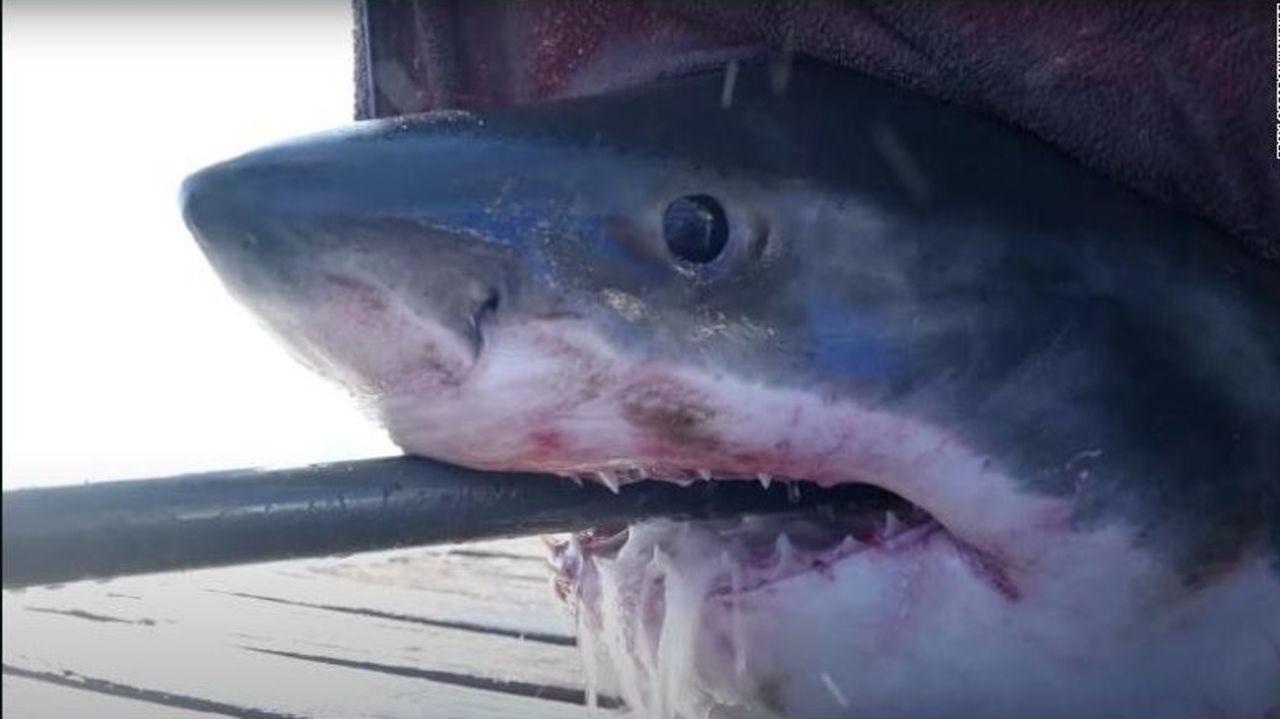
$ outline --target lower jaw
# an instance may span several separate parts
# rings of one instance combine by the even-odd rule
[[[577,610],[585,632],[617,631],[620,606],[639,613],[626,619],[637,624],[637,631],[655,635],[673,623],[668,615],[673,591],[686,616],[673,622],[694,632],[698,626],[688,615],[697,608],[734,607],[755,603],[785,609],[790,591],[818,591],[837,584],[837,574],[847,567],[863,572],[870,568],[884,581],[933,557],[959,559],[966,575],[999,603],[1019,599],[1019,588],[1011,582],[1004,566],[956,536],[925,510],[887,491],[871,488],[872,492],[855,506],[818,505],[790,512],[701,521],[648,520],[626,527],[600,527],[550,541],[557,594]]]
[[[736,705],[753,697],[760,677],[750,677],[744,657],[760,654],[755,637],[761,626],[741,626],[740,620],[755,624],[766,616],[782,619],[796,593],[840,586],[837,573],[860,562],[903,567],[952,539],[943,526],[925,513],[900,518],[889,509],[876,509],[883,520],[851,512],[817,529],[843,524],[859,530],[836,540],[815,530],[819,510],[701,522],[645,521],[620,530],[582,532],[553,545],[560,595],[577,610],[580,641],[588,665],[604,658],[617,678],[623,698],[640,717],[702,716],[705,702],[718,703],[713,695],[746,693],[724,699]],[[587,677],[600,676],[599,668],[591,668]]]
[[[871,491],[849,506],[818,505],[781,513],[692,522],[651,520],[624,527],[600,527],[560,539],[552,548],[558,594],[576,610],[584,659],[590,667],[603,658],[619,682],[616,688],[639,717],[707,716],[708,707],[747,706],[746,716],[775,716],[785,700],[771,696],[773,678],[795,670],[784,658],[809,657],[838,650],[856,654],[867,643],[902,641],[912,647],[919,624],[904,617],[929,616],[923,609],[959,585],[994,613],[1017,595],[1000,564],[992,562],[924,509],[897,495],[868,485]],[[848,647],[830,641],[832,628],[861,638]],[[803,490],[806,501],[822,490],[810,485]],[[807,662],[819,672],[824,663]],[[588,668],[589,679],[601,673]]]

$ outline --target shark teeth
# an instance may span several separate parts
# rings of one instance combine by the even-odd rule
[[[847,559],[855,564],[881,553],[908,551],[943,528],[934,518],[905,499],[888,492],[870,493],[806,507],[775,507],[775,511],[689,521],[661,519],[598,527],[576,533],[572,542],[552,545],[551,551],[558,569],[555,589],[562,598],[588,595],[606,584],[623,582],[622,574],[641,572],[632,578],[642,583],[655,582],[669,575],[683,576],[690,567],[707,570],[698,581],[708,580],[706,597],[733,607],[740,596],[782,581],[808,576],[808,581],[835,581],[852,576],[839,564]],[[737,472],[724,466],[714,470],[616,460],[592,466],[574,467],[576,477],[596,480],[617,494],[622,485],[649,478],[689,485],[718,480],[757,480],[763,489],[770,489],[776,476],[765,472]],[[799,480],[784,475],[776,477],[792,502],[799,500],[802,490],[810,500],[819,498]]]
[[[836,550],[837,556],[845,556],[860,551],[868,545],[859,541],[851,535],[846,535]]]
[[[886,510],[884,519],[883,536],[887,538],[894,536],[902,531],[906,527],[892,510]]]
[[[556,472],[557,476],[573,481],[576,485],[583,486],[583,479],[577,474],[570,472]]]
[[[777,537],[775,541],[774,555],[776,565],[780,568],[788,567],[795,562],[795,550],[786,532],[781,532]]]
[[[765,515],[746,515],[736,519],[737,527],[727,520],[680,523],[656,529],[660,538],[655,542],[655,527],[634,527],[610,535],[582,533],[555,551],[559,569],[556,590],[564,597],[595,591],[599,581],[619,581],[621,572],[643,568],[642,582],[657,581],[692,566],[710,569],[707,598],[732,604],[739,596],[781,581],[811,574],[826,581],[837,581],[842,560],[867,552],[900,551],[931,535],[940,525],[930,519],[915,523],[911,513],[898,517],[898,536],[887,542],[881,532],[868,531],[862,540],[859,532],[870,528],[865,525],[829,535],[815,534],[814,519]],[[873,522],[887,521],[887,515],[877,509]],[[697,547],[690,555],[682,548]]]
[[[616,476],[606,472],[596,472],[594,477],[616,495],[620,492],[620,481]]]

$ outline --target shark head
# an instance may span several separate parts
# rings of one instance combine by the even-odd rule
[[[227,287],[306,365],[347,388],[406,451],[485,469],[553,472],[616,485],[638,481],[860,482],[884,489],[885,502],[717,522],[651,522],[584,533],[558,549],[560,594],[576,606],[589,660],[602,660],[628,704],[653,716],[1129,717],[1258,716],[1280,708],[1280,282],[1198,222],[1132,196],[1032,140],[982,119],[842,72],[801,64],[779,94],[761,68],[746,68],[730,95],[717,75],[681,78],[625,92],[476,114],[444,113],[376,122],[259,151],[196,173],[183,188],[185,219]]]

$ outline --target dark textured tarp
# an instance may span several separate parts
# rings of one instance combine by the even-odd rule
[[[1090,167],[1155,198],[1209,219],[1263,258],[1280,262],[1280,162],[1276,158],[1276,4],[1269,2],[979,2],[956,0],[890,0],[856,3],[827,0],[533,0],[526,2],[443,0],[416,3],[387,0],[356,0],[358,117],[376,117],[441,108],[475,108],[597,92],[765,51],[813,56],[942,99],[982,110],[1040,136]]]

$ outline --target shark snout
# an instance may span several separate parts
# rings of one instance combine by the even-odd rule
[[[449,162],[449,138],[384,136],[365,132],[268,149],[202,169],[182,183],[181,206],[185,222],[231,294],[256,313],[309,364],[363,387],[383,387],[429,371],[442,381],[455,381],[476,360],[483,345],[485,328],[513,294],[524,249],[519,236],[505,235],[476,220],[472,208],[485,206],[492,183],[459,184],[457,168]]]
[[[305,285],[309,263],[314,277],[323,251],[324,238],[315,232],[323,224],[323,206],[330,204],[323,187],[325,182],[317,169],[248,156],[210,166],[188,177],[182,185],[180,200],[184,220],[206,256],[232,291],[278,294]]]

